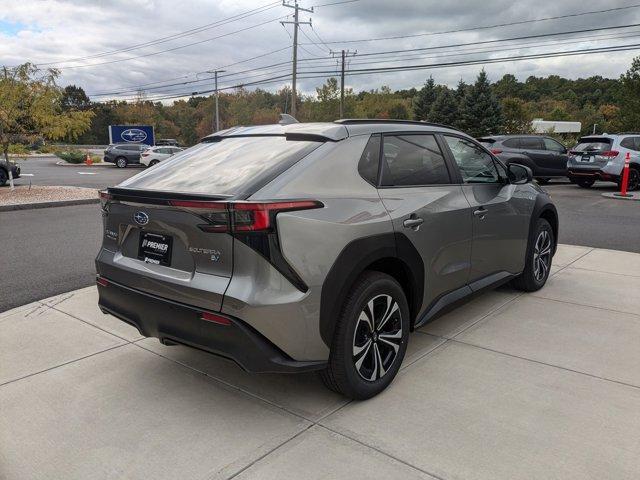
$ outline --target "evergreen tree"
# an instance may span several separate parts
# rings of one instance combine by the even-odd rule
[[[469,87],[462,79],[460,79],[455,92],[456,98],[459,104],[463,99]]]
[[[432,105],[428,116],[429,121],[445,125],[454,126],[459,123],[459,110],[458,101],[455,93],[448,88],[443,88]]]
[[[491,86],[484,68],[479,74],[474,85],[469,88],[460,106],[461,127],[470,135],[477,137],[499,132],[502,124],[501,105],[493,93]]]
[[[437,96],[435,83],[431,75],[422,88],[413,99],[413,109],[415,120],[427,120],[431,107]]]
[[[624,74],[620,77],[621,86],[619,95],[620,117],[621,128],[625,130],[634,131],[640,129],[640,57],[636,57],[632,62],[631,68]]]

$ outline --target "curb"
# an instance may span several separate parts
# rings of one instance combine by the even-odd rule
[[[92,204],[96,204],[100,202],[100,198],[92,198],[88,199],[69,200],[46,202],[30,203],[10,205],[0,205],[0,212],[20,210],[40,209],[45,208],[79,205]]]
[[[57,166],[72,167],[93,167],[97,166],[100,167],[100,166],[104,167],[111,166],[115,167],[115,164],[110,163],[108,162],[104,162],[94,163],[91,165],[86,165],[86,163],[82,163],[76,164],[66,162],[62,160],[61,160],[57,162],[56,163]]]
[[[602,193],[601,196],[607,198],[619,200],[630,201],[640,201],[640,194],[638,193],[633,193],[632,192],[631,197],[626,197],[616,196],[615,193],[611,193],[607,192],[608,193]]]

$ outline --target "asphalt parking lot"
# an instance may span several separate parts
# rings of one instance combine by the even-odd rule
[[[316,375],[248,375],[226,360],[184,347],[164,347],[156,339],[142,339],[135,329],[98,311],[94,286],[0,314],[0,479],[215,478],[267,479],[376,478],[393,479],[637,479],[640,473],[640,314],[640,254],[562,245],[558,250],[548,285],[532,295],[504,288],[484,294],[411,335],[404,366],[389,390],[366,402],[351,402],[324,389]]]

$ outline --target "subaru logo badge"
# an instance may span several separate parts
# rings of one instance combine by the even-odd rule
[[[132,128],[124,131],[121,135],[122,140],[129,142],[144,142],[147,138],[147,133],[140,129],[136,128]]]
[[[146,225],[149,221],[149,217],[145,212],[139,211],[135,213],[133,217],[136,223],[140,225]]]

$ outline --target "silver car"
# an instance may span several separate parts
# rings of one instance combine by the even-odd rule
[[[567,166],[569,179],[574,183],[584,188],[589,188],[598,180],[614,182],[620,186],[626,155],[630,156],[630,167],[628,181],[628,190],[632,191],[640,189],[640,133],[623,133],[619,134],[609,134],[585,136],[579,139],[578,143],[570,152]]]
[[[548,277],[558,237],[558,215],[548,195],[531,181],[531,170],[516,164],[506,167],[474,139],[459,131],[439,125],[407,121],[343,120],[335,122],[233,128],[205,137],[201,143],[101,193],[104,224],[103,243],[96,260],[100,309],[136,327],[142,335],[156,337],[166,345],[183,344],[226,357],[250,372],[298,372],[319,370],[326,386],[351,398],[366,399],[385,389],[399,370],[411,332],[467,297],[509,281],[527,292],[542,288]]]

